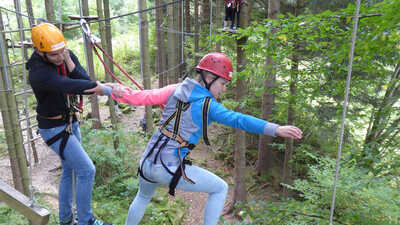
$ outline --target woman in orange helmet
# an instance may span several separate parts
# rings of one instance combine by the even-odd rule
[[[80,107],[77,100],[77,95],[83,95],[84,91],[98,86],[96,83],[90,79],[86,72],[79,63],[78,59],[73,52],[67,49],[66,45],[66,41],[61,31],[54,25],[47,23],[42,23],[32,28],[31,32],[33,44],[35,50],[25,66],[29,71],[29,81],[35,95],[37,102],[37,107],[36,107],[39,132],[42,138],[53,151],[61,157],[62,174],[59,186],[59,217],[61,225],[75,225],[72,209],[72,198],[74,197],[72,192],[73,176],[74,171],[76,178],[76,201],[77,207],[78,225],[113,225],[110,223],[106,223],[94,218],[90,205],[92,193],[92,189],[95,173],[95,168],[93,163],[81,145],[81,136],[78,122],[76,114]]]

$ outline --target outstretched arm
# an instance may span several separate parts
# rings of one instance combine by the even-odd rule
[[[210,112],[210,120],[235,128],[244,130],[244,131],[272,136],[278,136],[286,138],[300,139],[302,135],[302,131],[298,128],[294,126],[281,126],[277,124],[265,121],[255,117],[248,115],[232,111],[227,109],[223,106],[217,102],[213,100],[211,103]]]
[[[141,90],[132,90],[132,89],[119,84],[102,84],[99,82],[97,82],[98,86],[95,88],[84,91],[87,92],[94,92],[100,95],[105,95],[112,96],[113,99],[119,102],[128,104],[136,106],[151,105],[161,105],[165,104],[168,98],[175,89],[178,84],[169,85],[165,87],[157,89]]]

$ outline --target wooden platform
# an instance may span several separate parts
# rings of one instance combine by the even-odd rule
[[[230,35],[235,34],[239,34],[238,30],[234,30],[229,28],[230,29],[223,30],[225,29],[221,28],[217,30],[221,31],[220,32],[229,34]]]
[[[30,207],[30,199],[26,196],[13,188],[1,180],[0,181],[0,202],[3,202],[23,215],[34,225],[44,225],[48,224],[49,220],[50,213],[47,209],[40,206],[35,205]]]

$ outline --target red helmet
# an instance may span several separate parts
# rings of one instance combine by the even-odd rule
[[[196,68],[197,69],[205,70],[225,79],[229,81],[233,80],[232,79],[233,67],[231,62],[228,57],[221,53],[217,52],[213,52],[204,56],[200,61]]]

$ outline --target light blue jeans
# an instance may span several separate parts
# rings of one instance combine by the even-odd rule
[[[204,212],[203,225],[216,225],[224,206],[226,195],[228,190],[228,186],[226,182],[216,175],[202,168],[195,166],[186,165],[185,171],[187,176],[195,182],[195,184],[191,184],[182,178],[180,179],[176,188],[182,190],[192,192],[201,192],[208,193],[209,195]],[[150,183],[139,176],[139,190],[129,209],[126,225],[134,225],[138,224],[144,214],[147,205],[153,196],[156,188],[160,185],[168,186],[172,177],[163,167],[161,164],[153,164],[152,160],[145,160],[143,167],[143,172],[146,178],[158,183]],[[167,167],[172,171],[175,171],[178,166]]]
[[[70,136],[63,153],[65,160],[60,159],[62,167],[62,174],[59,186],[59,217],[61,222],[69,221],[72,217],[72,203],[73,193],[72,189],[73,179],[73,171],[75,172],[76,182],[76,201],[78,217],[78,225],[87,225],[89,220],[93,217],[91,206],[92,189],[95,173],[95,166],[81,145],[81,135],[78,122],[73,122],[73,135]],[[61,126],[48,129],[39,129],[39,132],[42,138],[46,141],[63,130],[67,126]],[[60,139],[51,145],[51,149],[59,155],[59,146],[62,140]]]

